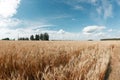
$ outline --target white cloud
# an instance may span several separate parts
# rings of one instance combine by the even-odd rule
[[[111,29],[107,28],[104,26],[88,26],[84,28],[83,28],[82,32],[83,30],[83,35],[81,36],[85,36],[85,39],[92,39],[96,40],[106,38],[116,38],[120,37],[120,35],[118,34],[120,34],[119,30]]]
[[[49,28],[55,26],[55,25],[44,23],[45,22],[34,21],[30,22],[32,21],[21,21],[17,20],[19,21],[15,20],[17,19],[13,20],[9,19],[11,20],[5,21],[7,20],[0,22],[1,27],[0,25],[1,29],[0,30],[1,30],[0,35],[0,39],[7,37],[12,38],[13,38],[17,39],[18,37],[18,33],[19,35],[19,37],[28,37],[33,34],[39,34],[43,32],[47,32],[48,30],[48,32],[52,30],[49,30]],[[59,33],[60,35],[62,32],[62,30],[60,30]],[[6,25],[3,23],[8,23]],[[5,36],[2,36],[3,35]]]
[[[109,29],[108,32],[112,32],[113,30],[114,29]]]
[[[0,34],[1,34],[5,33],[3,34],[10,32],[8,31],[13,31],[11,30],[9,29],[11,28],[13,28],[22,22],[18,19],[12,17],[17,13],[17,8],[19,7],[20,1],[21,0],[0,0],[0,27],[1,31]]]
[[[95,36],[99,37],[103,37],[107,35],[103,32],[98,32],[100,33],[96,33]]]
[[[88,26],[84,28],[83,31],[84,34],[89,34],[100,31],[105,29],[107,27],[101,26]]]
[[[105,27],[103,26],[98,26],[100,27],[96,26],[98,27],[93,26],[91,26],[96,28],[94,30],[97,32],[83,34],[82,33],[81,31],[77,33],[72,32],[68,32],[62,29],[58,30],[59,31],[45,30],[41,32],[45,33],[43,32],[48,32],[50,36],[50,39],[53,40],[86,40],[91,39],[98,40],[108,36],[108,32],[107,34],[103,31],[101,31],[105,29]],[[89,35],[86,35],[87,34]]]
[[[50,35],[50,39],[53,40],[84,40],[82,39],[86,40],[85,39],[84,37],[83,39],[83,35],[82,37],[80,33],[76,33],[68,32],[62,29],[61,29],[57,31],[47,31]]]
[[[20,0],[0,0],[0,17],[6,18],[11,17],[15,14],[16,14],[18,6],[19,6],[20,2]]]
[[[61,34],[65,34],[65,31],[62,29],[61,29],[56,33]]]
[[[22,22],[18,19],[13,18],[9,18],[5,19],[3,18],[1,19],[0,20],[0,28],[11,28],[15,26],[16,26]]]

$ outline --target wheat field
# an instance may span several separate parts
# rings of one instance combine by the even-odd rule
[[[0,41],[0,80],[118,80],[120,79],[119,74],[120,76],[120,63],[120,53],[119,55],[120,49],[120,42],[118,41],[101,41],[103,42],[97,41]]]

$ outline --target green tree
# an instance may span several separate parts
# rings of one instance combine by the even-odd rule
[[[25,37],[27,38],[21,37],[17,40],[29,40],[29,38]]]
[[[26,39],[27,40],[29,40],[28,36]]]
[[[49,40],[49,36],[48,33],[44,33],[44,40],[48,40],[47,41]]]
[[[30,40],[34,40],[34,35],[31,35],[30,38]]]
[[[35,36],[35,40],[39,40],[39,36],[40,37],[37,33]]]
[[[44,35],[41,33],[39,38],[40,40],[44,40]]]
[[[5,39],[1,39],[4,40],[11,40],[8,38],[3,38]]]

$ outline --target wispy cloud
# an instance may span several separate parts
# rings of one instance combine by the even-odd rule
[[[12,24],[10,20],[9,24],[4,25],[4,23],[0,23],[0,24],[4,26],[2,27],[1,28],[2,33],[1,31],[0,34],[0,38],[3,38],[8,37],[17,39],[18,37],[18,33],[19,35],[19,37],[28,37],[33,34],[39,34],[46,31],[50,31],[48,30],[55,26],[57,25],[55,25],[43,22],[37,21],[26,21],[22,20],[24,21],[20,20],[21,21],[17,23],[17,21],[14,22],[14,20]],[[4,36],[5,37],[2,36],[3,34]]]
[[[54,16],[49,19],[61,19],[70,18],[71,16],[67,14],[63,14],[55,16]]]
[[[3,19],[5,18],[0,18],[0,28],[12,28],[20,24],[22,22],[18,19],[14,18],[7,18]]]
[[[120,5],[120,0],[116,0],[117,4]]]
[[[101,6],[97,8],[96,9],[96,10],[98,14],[98,15],[102,15],[102,7]]]
[[[97,8],[99,15],[103,15],[102,14],[104,15],[104,19],[106,19],[110,17],[112,17],[113,12],[113,8],[112,5],[109,0],[101,0],[101,6],[100,4],[98,8]],[[98,11],[98,9],[99,9],[99,10]],[[100,12],[101,12],[101,13],[100,14]]]
[[[83,10],[86,9],[83,5],[87,3],[87,4],[89,4],[95,7],[96,10],[91,11],[92,14],[94,12],[95,13],[95,11],[97,12],[98,16],[101,16],[101,18],[106,19],[113,16],[113,4],[111,4],[110,0],[67,0],[67,1],[66,0],[63,0],[65,4],[66,3],[67,5],[69,5],[73,7],[73,9],[75,9],[75,10]],[[116,0],[117,2],[120,2],[119,0]],[[88,9],[88,8],[87,9]]]
[[[97,36],[95,37],[101,37],[99,38],[103,37],[106,37],[106,34],[104,32],[100,32],[93,35]]]

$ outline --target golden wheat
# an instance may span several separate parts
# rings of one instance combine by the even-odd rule
[[[107,71],[111,56],[112,52],[111,47],[112,49],[114,47],[110,45],[102,45],[105,43],[101,42],[99,45],[99,42],[92,42],[66,41],[48,41],[50,42],[44,41],[43,42],[37,41],[1,41],[0,44],[0,79],[3,80],[104,80],[106,71]]]

